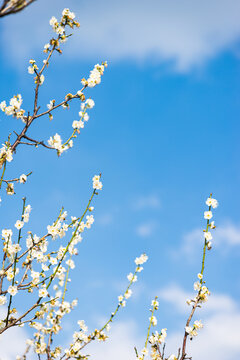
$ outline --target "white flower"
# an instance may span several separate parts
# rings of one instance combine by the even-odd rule
[[[71,11],[67,8],[62,11],[62,16],[68,17],[71,21],[72,20],[76,17],[75,16],[74,12],[69,12]]]
[[[17,220],[15,224],[15,227],[19,230],[24,226],[24,222],[19,220]]]
[[[153,316],[150,318],[149,319],[154,327],[155,326],[157,325],[157,320],[155,316]]]
[[[209,206],[213,206],[211,207],[216,208],[218,205],[218,201],[216,199],[212,198],[208,198],[206,202],[206,204]]]
[[[216,199],[212,199],[212,206],[213,208],[217,208],[218,206],[218,201]]]
[[[195,282],[194,285],[194,289],[195,291],[199,291],[201,287],[201,284],[199,282]]]
[[[50,44],[48,43],[44,45],[44,50],[47,51],[49,50],[50,46]]]
[[[190,336],[191,337],[197,336],[197,332],[195,328],[196,327],[187,326],[186,325],[185,330]]]
[[[122,302],[124,298],[121,294],[119,297],[118,295],[118,301],[121,302]]]
[[[49,141],[48,139],[48,144],[59,151],[61,153],[63,151],[62,148],[62,140],[60,135],[56,133],[53,137],[50,137]]]
[[[176,356],[173,354],[169,356],[168,360],[177,360]]]
[[[30,66],[28,68],[28,73],[30,74],[34,74],[34,67]]]
[[[215,222],[213,220],[210,224],[211,229],[215,229]]]
[[[130,289],[128,289],[125,293],[124,295],[126,299],[130,298],[132,294],[132,290]]]
[[[57,34],[58,34],[62,35],[64,32],[64,27],[60,26],[58,26],[55,30]]]
[[[32,209],[31,206],[32,205],[27,205],[25,208],[25,212],[26,212],[30,213]]]
[[[84,122],[80,120],[79,121],[75,120],[76,121],[73,121],[72,126],[75,130],[76,129],[84,128]]]
[[[158,308],[159,304],[159,302],[155,299],[153,300],[152,301],[151,306],[154,306],[152,307]]]
[[[103,185],[101,181],[100,182],[100,177],[99,175],[95,175],[92,180],[93,180],[93,189],[102,190]]]
[[[6,191],[8,195],[13,195],[14,193],[14,184],[12,183],[8,183]]]
[[[44,74],[40,75],[40,85],[42,85],[45,79],[44,75],[42,75]]]
[[[14,286],[10,285],[8,289],[8,293],[13,296],[15,296],[18,291],[17,288],[17,286]]]
[[[208,250],[211,250],[212,246],[212,242],[210,241],[208,241],[207,246]]]
[[[43,288],[39,289],[39,297],[43,298],[47,297],[48,293],[46,289],[47,288]]]
[[[136,258],[135,260],[135,264],[137,265],[141,265],[147,261],[148,260],[148,256],[146,254],[142,254],[141,256]]]
[[[83,117],[84,121],[88,121],[89,120],[89,116],[86,112]]]
[[[57,22],[56,16],[55,18],[54,16],[50,19],[49,23],[51,26],[55,26]]]
[[[203,276],[201,273],[197,273],[199,274],[197,275],[200,280],[204,277]]]
[[[54,107],[55,101],[56,100],[50,100],[50,102],[51,103],[47,104],[47,108],[50,110]]]
[[[5,238],[6,241],[9,237],[11,240],[12,234],[12,230],[10,229],[3,229],[2,232],[2,237]]]
[[[86,325],[84,320],[79,320],[77,323],[82,331],[85,332],[89,331],[88,330],[88,327]]]
[[[211,219],[212,217],[213,216],[211,211],[205,211],[204,214],[204,218],[207,219]]]
[[[148,350],[149,349],[145,348],[141,350],[142,355],[148,355]]]
[[[70,259],[66,261],[66,264],[72,269],[76,268],[75,267],[74,261],[71,259]]]
[[[2,101],[0,104],[0,109],[3,111],[5,111],[6,105],[6,101]]]
[[[20,181],[20,183],[25,183],[27,180],[27,176],[24,174],[22,174],[19,179]]]
[[[203,328],[203,325],[200,319],[199,322],[197,319],[194,323],[194,325],[195,329],[199,329]]]
[[[90,99],[87,99],[85,103],[87,108],[93,108],[95,104],[94,100]]]
[[[29,220],[29,212],[28,214],[27,212],[23,214],[23,220],[26,224]]]
[[[136,282],[137,280],[137,276],[132,274],[133,273],[129,273],[127,276],[127,278],[130,282],[133,281],[131,282]]]
[[[204,235],[204,236],[207,241],[212,240],[212,236],[210,232],[206,232],[205,230]]]
[[[0,306],[3,305],[5,305],[7,301],[7,300],[6,296],[2,295],[0,297]]]

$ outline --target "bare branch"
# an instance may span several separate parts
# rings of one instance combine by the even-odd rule
[[[27,7],[35,1],[37,0],[4,0],[0,8],[0,17],[2,17],[20,12],[21,11]]]

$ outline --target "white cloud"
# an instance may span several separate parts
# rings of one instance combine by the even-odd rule
[[[240,310],[238,304],[229,295],[223,294],[216,294],[211,296],[208,303],[204,304],[203,308],[198,310],[196,318],[203,320],[204,328],[199,330],[199,334],[192,342],[188,340],[187,347],[187,352],[195,360],[234,360],[239,358],[240,354],[240,329],[239,325],[240,317]],[[109,334],[110,338],[107,342],[102,344],[94,343],[85,350],[96,360],[105,360],[109,359],[120,360],[129,360],[134,358],[134,346],[137,346],[138,350],[143,348],[145,337],[145,329],[140,329],[135,321],[128,321],[124,322],[116,322],[113,326]],[[160,308],[162,299],[170,302],[180,313],[182,317],[182,329],[177,329],[172,333],[168,330],[166,355],[173,353],[177,354],[177,349],[182,344],[184,324],[186,320],[186,314],[183,315],[183,311],[185,300],[190,295],[177,285],[172,285],[153,293],[159,295],[160,303]],[[187,307],[188,311],[191,308]]]
[[[224,251],[231,247],[240,247],[240,226],[236,225],[229,221],[219,226],[215,230],[211,230],[213,237],[212,241],[214,248],[220,249],[224,247]],[[189,257],[193,257],[195,254],[199,254],[199,250],[203,243],[204,239],[203,230],[197,228],[184,235],[182,244],[180,248],[177,252],[178,255],[180,251]]]
[[[221,244],[226,244],[231,246],[240,245],[240,226],[237,226],[233,224],[230,222],[229,222],[222,226],[220,226],[218,227],[216,233],[216,244],[223,245]]]
[[[11,58],[26,59],[34,55],[36,50],[40,51],[39,46],[47,42],[48,26],[48,20],[53,14],[59,16],[60,10],[67,6],[75,11],[82,25],[79,34],[70,39],[70,47],[67,52],[69,56],[79,59],[90,58],[95,60],[107,59],[111,61],[126,59],[131,59],[135,61],[171,61],[178,70],[184,71],[202,63],[236,44],[240,37],[240,2],[235,0],[181,0],[173,0],[169,1],[163,0],[122,0],[121,2],[106,0],[101,1],[93,0],[77,2],[73,0],[60,0],[50,1],[42,0],[37,2],[20,14],[2,20],[1,40],[5,49],[4,55]]]
[[[187,299],[191,299],[195,296],[194,291],[190,292],[187,292],[179,286],[175,284],[172,284],[156,292],[160,299],[172,304],[180,313],[185,313],[190,309],[186,302]],[[210,296],[208,302],[202,306],[201,313],[204,316],[210,313],[216,313],[220,312],[225,313],[230,313],[237,312],[237,305],[235,301],[228,295],[215,293]]]
[[[113,215],[110,213],[104,213],[106,214],[99,215],[96,219],[97,223],[101,225],[102,226],[106,226],[112,223],[113,221]]]
[[[138,197],[133,203],[133,209],[135,210],[152,209],[156,209],[160,208],[161,202],[160,204],[160,200],[158,196],[153,194],[149,194],[151,195],[142,196]]]
[[[134,321],[129,321],[125,322],[119,322],[113,325],[111,330],[109,334],[110,337],[107,342],[103,343],[94,343],[87,348],[88,353],[90,353],[92,358],[96,360],[107,360],[105,359],[114,360],[131,360],[135,358],[135,354],[134,349],[135,345],[140,350],[143,346],[144,342],[144,338],[140,336],[137,331],[137,326]]]
[[[26,340],[28,337],[26,332],[24,328],[14,327],[12,327],[2,334],[1,333],[0,340],[0,360],[10,360],[15,359],[17,355],[22,355],[26,349]],[[6,316],[5,312],[3,308],[1,308],[0,315],[1,319],[5,317]]]
[[[240,336],[240,329],[239,325],[240,317],[240,310],[239,305],[229,295],[223,294],[215,294],[210,296],[209,300],[202,308],[198,310],[195,318],[199,319],[203,319],[204,327],[203,329],[199,331],[199,335],[193,341],[189,341],[187,347],[188,354],[195,360],[210,360],[214,359],[223,360],[233,360],[240,357],[240,344],[239,340]],[[181,313],[186,313],[186,306],[188,309],[188,314],[190,309],[186,304],[186,299],[192,295],[176,285],[171,285],[157,292],[159,294],[159,298],[169,302]],[[176,353],[176,350],[182,341],[183,333],[177,331],[173,334],[169,334],[167,345],[168,350]]]
[[[141,236],[142,237],[148,237],[152,235],[154,235],[153,234],[157,228],[158,225],[157,224],[155,221],[150,221],[143,223],[138,226],[137,225],[136,231],[137,235]]]

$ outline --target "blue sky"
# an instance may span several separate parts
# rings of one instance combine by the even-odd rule
[[[81,77],[87,77],[94,64],[108,59],[109,65],[99,86],[86,92],[97,105],[89,112],[90,120],[76,141],[72,150],[57,158],[56,154],[45,149],[20,148],[8,169],[8,177],[34,171],[26,185],[16,187],[16,197],[3,197],[1,209],[1,227],[11,227],[19,217],[22,196],[26,196],[33,209],[29,226],[35,233],[42,234],[63,204],[69,215],[78,215],[83,210],[91,191],[91,177],[102,171],[103,190],[95,202],[95,222],[93,228],[85,235],[72,276],[72,288],[68,298],[78,297],[80,306],[66,323],[66,337],[72,334],[71,320],[84,317],[91,328],[99,325],[114,308],[117,296],[123,291],[127,283],[126,276],[132,270],[135,257],[145,251],[149,256],[149,260],[139,278],[135,294],[121,313],[112,332],[113,341],[101,348],[93,349],[95,359],[118,358],[112,350],[118,346],[119,359],[130,359],[134,354],[132,350],[136,342],[142,348],[141,340],[145,337],[150,300],[156,295],[160,296],[159,327],[169,329],[169,347],[173,349],[184,327],[187,311],[184,302],[200,269],[201,253],[201,231],[204,227],[205,201],[211,191],[219,201],[219,207],[214,213],[217,226],[212,251],[207,254],[207,283],[213,295],[205,310],[196,316],[203,319],[205,326],[198,338],[191,345],[194,360],[209,359],[231,360],[240,355],[238,322],[240,317],[239,301],[240,291],[239,264],[240,251],[239,186],[240,175],[239,166],[239,89],[239,43],[240,35],[239,14],[240,2],[233,1],[191,2],[185,0],[180,7],[177,1],[168,2],[151,0],[148,5],[142,1],[118,2],[74,1],[54,1],[50,3],[40,0],[19,15],[2,19],[0,25],[1,52],[0,57],[0,88],[1,100],[7,100],[17,93],[22,93],[24,109],[32,109],[33,96],[32,78],[27,72],[29,57],[42,62],[42,47],[48,41],[51,31],[48,21],[52,14],[59,18],[62,8],[68,7],[75,12],[81,24],[80,28],[64,47],[62,56],[55,56],[46,74],[45,82],[41,89],[40,99],[43,109],[51,99],[61,100],[67,92],[79,90]],[[43,118],[32,126],[28,135],[43,141],[58,132],[65,138],[70,134],[72,121],[76,119],[80,104],[74,103],[69,110],[56,111],[53,122]],[[9,133],[22,128],[21,122],[0,114],[1,138],[2,143]]]

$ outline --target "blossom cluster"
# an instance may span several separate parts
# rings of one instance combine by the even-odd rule
[[[211,197],[210,197],[206,200],[206,204],[209,208],[209,210],[204,212],[204,218],[207,219],[207,227],[205,231],[204,229],[204,236],[208,250],[210,250],[212,247],[212,241],[211,243],[212,238],[212,234],[209,230],[209,228],[211,229],[215,229],[215,222],[213,221],[210,222],[209,220],[211,220],[213,216],[211,209],[211,208],[215,209],[218,205],[218,201],[215,199]]]
[[[0,169],[2,165],[5,160],[8,162],[11,162],[13,160],[13,156],[12,151],[10,147],[4,144],[3,145],[1,149],[0,147]]]
[[[89,109],[93,108],[95,104],[93,100],[92,99],[88,99],[83,103],[81,105],[81,109],[79,113],[80,119],[81,120],[74,120],[72,124],[73,129],[74,129],[72,134],[69,138],[64,144],[61,137],[57,132],[52,138],[51,136],[47,143],[53,148],[57,150],[58,154],[59,155],[60,155],[65,151],[72,147],[73,147],[73,138],[77,137],[76,136],[76,133],[80,133],[80,128],[84,128],[84,123],[88,121],[89,120],[89,116],[87,112],[87,109]],[[54,105],[53,101],[52,100],[48,106],[50,110]]]
[[[137,359],[140,360],[144,360],[144,357],[148,355],[149,354],[149,350],[147,348],[148,342],[151,346],[150,357],[154,360],[163,360],[163,355],[161,351],[160,345],[164,345],[167,334],[167,330],[166,328],[162,329],[161,330],[160,332],[156,331],[150,336],[150,331],[152,326],[156,326],[157,324],[157,320],[153,313],[157,310],[158,310],[159,304],[159,303],[156,296],[155,298],[151,303],[151,307],[150,309],[151,315],[149,318],[149,323],[147,336],[144,347],[141,351],[141,355],[137,355]],[[141,257],[136,259],[138,263],[140,261]],[[144,258],[145,254],[141,256]]]
[[[84,122],[86,122],[89,120],[89,116],[87,112],[85,111],[89,108],[92,108],[94,105],[94,101],[91,99],[87,99],[86,102],[81,104],[81,110],[79,113],[80,119],[79,121],[75,120],[73,121],[72,125],[73,129],[78,131],[80,134],[80,128],[84,128]]]
[[[21,109],[21,107],[23,100],[21,94],[16,94],[18,95],[15,95],[10,99],[8,107],[5,100],[0,103],[0,108],[5,114],[9,116],[12,115],[12,116],[20,119],[24,122],[25,122],[24,117],[25,110]]]
[[[93,211],[93,207],[89,203],[83,215],[81,218],[71,217],[71,221],[67,225],[67,212],[62,210],[54,223],[47,226],[47,234],[41,237],[29,232],[26,241],[25,249],[21,241],[24,224],[28,222],[31,209],[30,205],[25,206],[25,198],[21,218],[15,222],[15,227],[19,233],[17,242],[13,241],[14,233],[12,229],[3,229],[2,233],[4,257],[4,261],[2,269],[0,273],[0,279],[2,286],[0,292],[0,305],[4,305],[8,302],[7,295],[14,297],[20,290],[32,293],[37,291],[40,309],[36,312],[35,317],[39,321],[30,321],[30,326],[38,331],[34,335],[33,347],[36,353],[41,354],[46,353],[47,336],[51,333],[57,334],[61,329],[61,320],[64,315],[69,313],[77,303],[76,299],[72,303],[65,301],[66,288],[69,281],[69,271],[75,268],[75,264],[72,257],[78,254],[77,244],[82,241],[82,234],[85,229],[90,229],[94,221],[93,215],[88,215],[88,211]],[[72,229],[69,242],[64,246],[60,243],[58,247],[54,252],[47,238],[55,240],[63,238]],[[9,312],[6,319],[1,321],[0,330],[4,329],[12,318],[10,307]],[[20,276],[21,265],[25,269],[22,276]],[[50,300],[41,303],[42,299],[48,299]],[[57,355],[59,346],[53,354]],[[52,284],[52,292],[49,291]],[[8,286],[6,281],[11,282]],[[86,215],[86,219],[84,220],[84,215]]]
[[[191,339],[196,336],[198,335],[197,330],[202,328],[203,326],[202,322],[200,321],[202,320],[196,320],[193,325],[194,326],[186,326],[185,329],[188,334],[189,334],[190,338]]]
[[[129,288],[131,285],[133,283],[137,281],[137,275],[135,275],[143,270],[143,267],[139,265],[145,264],[144,263],[148,260],[148,256],[146,254],[142,254],[141,256],[136,258],[135,261],[136,266],[134,274],[132,272],[127,275],[127,278],[130,283],[127,289],[123,295],[119,295],[118,298],[119,305],[122,307],[125,307],[126,305],[126,300],[130,298],[132,294],[132,290]]]
[[[77,21],[73,20],[75,19],[75,15],[73,11],[72,13],[68,8],[65,8],[62,12],[62,16],[60,21],[58,22],[57,18],[54,16],[50,19],[49,23],[52,27],[53,31],[57,34],[61,42],[66,42],[67,38],[66,32],[65,31],[65,27],[68,26],[71,28],[74,28],[74,26],[79,27],[80,25]],[[50,46],[49,47],[47,43],[44,48],[45,52],[47,52],[48,51]]]
[[[88,79],[82,79],[82,85],[85,87],[91,87],[91,88],[96,86],[96,85],[100,84],[101,80],[101,76],[103,75],[105,67],[107,67],[107,62],[103,62],[100,66],[100,64],[96,64],[93,69],[90,73],[90,75]]]
[[[165,328],[160,331],[161,332],[156,331],[151,335],[149,339],[149,343],[151,344],[151,350],[150,355],[152,360],[161,360],[161,356],[159,353],[159,346],[164,344],[167,336],[167,329]]]
[[[77,321],[80,328],[78,332],[74,332],[73,337],[73,341],[70,345],[68,349],[65,349],[65,353],[67,357],[67,359],[71,357],[76,358],[83,358],[87,357],[80,352],[87,344],[96,339],[99,341],[105,341],[108,337],[104,331],[106,330],[108,332],[110,329],[110,324],[113,320],[117,313],[121,307],[125,307],[126,303],[126,299],[130,298],[132,294],[132,290],[130,288],[133,283],[137,280],[136,275],[137,272],[142,271],[143,268],[139,266],[146,262],[148,258],[146,254],[142,254],[140,257],[135,259],[135,263],[140,262],[137,266],[135,270],[134,274],[131,273],[127,276],[129,283],[123,295],[118,296],[118,303],[117,307],[113,313],[112,313],[110,318],[100,330],[96,329],[88,335],[87,332],[88,329],[83,320]]]
[[[96,175],[92,178],[93,184],[93,189],[96,190],[102,190],[103,185],[101,181],[100,180],[101,176],[100,175]]]
[[[208,206],[208,210],[204,212],[204,217],[207,221],[206,229],[204,231],[204,246],[202,266],[201,272],[197,276],[199,281],[194,282],[194,290],[197,291],[197,295],[192,299],[187,300],[187,304],[193,306],[193,311],[195,311],[196,307],[203,303],[207,302],[210,292],[206,285],[204,280],[203,282],[203,276],[205,261],[205,255],[206,247],[209,251],[212,246],[211,239],[212,241],[212,234],[208,229],[215,229],[215,225],[214,221],[209,222],[213,218],[212,208],[215,209],[218,205],[218,201],[210,196],[206,201],[206,205]],[[189,325],[191,317],[190,317],[185,328],[186,334],[190,336],[190,340],[198,334],[197,330],[201,329],[203,326],[201,320],[197,320],[193,323],[193,327]]]
[[[3,182],[7,185],[6,190],[7,195],[13,195],[15,193],[14,190],[14,183],[12,182],[19,182],[23,184],[26,183],[27,179],[27,177],[32,173],[30,173],[27,175],[23,174],[18,178],[11,180],[3,180]],[[12,159],[12,152],[9,148],[6,155],[6,160],[10,159],[8,158]],[[4,151],[3,153],[3,160],[4,158]],[[1,155],[0,158],[1,160]]]

